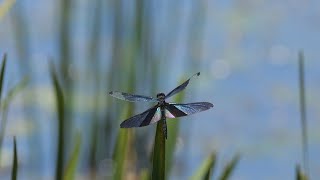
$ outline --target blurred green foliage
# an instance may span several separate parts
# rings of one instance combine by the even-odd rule
[[[3,17],[7,14],[11,7],[14,5],[15,1],[16,0],[4,0],[6,1],[2,1],[2,3],[0,5],[0,21],[1,21]]]

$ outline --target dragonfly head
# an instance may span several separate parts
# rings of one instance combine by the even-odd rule
[[[157,95],[157,99],[161,102],[163,102],[165,99],[165,94],[163,93],[158,93]]]

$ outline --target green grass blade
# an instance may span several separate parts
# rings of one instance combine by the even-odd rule
[[[205,180],[209,180],[212,175],[216,161],[216,153],[212,153],[203,163],[198,170],[197,170],[195,175],[190,178],[193,180],[198,180],[202,179]]]
[[[6,64],[7,55],[5,54],[4,54],[1,66],[0,75],[0,106],[1,104],[1,100],[3,85],[4,76]]]
[[[124,179],[123,176],[125,174],[124,169],[126,165],[126,161],[128,152],[129,151],[130,133],[131,129],[124,129],[120,128],[117,138],[115,147],[113,155],[113,159],[115,168],[115,172],[113,176],[113,179]],[[132,115],[133,111],[133,110],[132,106],[124,108],[123,114],[121,119],[124,119],[124,117],[128,117]]]
[[[308,180],[307,176],[303,173],[300,166],[298,166],[300,165],[296,166],[296,180]]]
[[[241,156],[237,155],[228,163],[227,164],[224,168],[222,172],[222,173],[218,179],[221,180],[226,180],[230,178],[240,158],[240,157]]]
[[[13,151],[13,165],[12,169],[11,178],[12,180],[16,180],[17,179],[18,165],[18,157],[17,150],[16,139],[14,136],[13,141],[14,148]]]
[[[152,175],[152,179],[161,179],[161,180],[165,179],[165,141],[166,141],[164,136],[163,129],[163,120],[160,120],[157,124],[155,139],[153,153],[153,162]]]
[[[57,180],[61,180],[63,177],[64,154],[64,141],[65,135],[64,130],[65,112],[65,108],[64,97],[62,89],[59,83],[57,75],[54,68],[54,67],[52,63],[50,68],[51,72],[51,76],[53,84],[53,86],[56,98],[56,102],[58,118],[58,138],[56,166],[56,178]]]
[[[15,2],[15,0],[4,0],[0,5],[0,22],[5,15],[6,15],[11,8]]]
[[[113,179],[124,179],[123,176],[124,175],[123,170],[125,166],[125,161],[127,156],[128,138],[129,134],[129,130],[125,129],[120,129],[118,135],[115,148],[113,157],[115,169],[115,173],[114,174]]]
[[[76,168],[77,168],[79,157],[80,152],[81,148],[81,141],[82,143],[81,134],[79,133],[76,134],[76,139],[75,141],[76,143],[74,147],[73,151],[69,160],[67,164],[64,176],[64,180],[71,180],[75,179]]]
[[[304,170],[308,176],[309,169],[308,164],[309,166],[308,159],[308,135],[307,126],[306,107],[305,88],[305,79],[304,74],[305,76],[304,67],[304,57],[303,52],[300,52],[299,55],[299,78],[300,102],[300,116],[301,120],[302,138],[302,144],[303,160],[303,164]]]
[[[140,174],[139,177],[140,180],[150,180],[150,173],[149,169],[145,168],[143,169],[142,169]]]

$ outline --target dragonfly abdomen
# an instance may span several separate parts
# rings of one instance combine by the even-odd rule
[[[167,138],[167,127],[166,120],[165,111],[165,107],[163,106],[159,107],[161,108],[161,120],[163,121],[163,125],[162,129],[163,127],[163,133],[166,140]]]

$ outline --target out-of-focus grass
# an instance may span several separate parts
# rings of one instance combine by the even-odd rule
[[[303,160],[303,164],[304,170],[307,176],[309,176],[309,165],[308,158],[309,160],[308,149],[308,130],[307,126],[306,107],[305,88],[305,81],[304,62],[304,56],[302,51],[300,52],[299,53],[299,60],[298,58],[299,64],[299,84],[300,110],[301,127],[302,139],[302,146]]]
[[[60,84],[58,80],[57,74],[56,72],[53,64],[51,64],[50,68],[51,72],[51,76],[56,99],[56,106],[58,118],[58,130],[57,134],[58,138],[57,143],[57,157],[56,164],[56,177],[54,177],[58,180],[61,180],[63,177],[64,159],[64,155],[65,147],[64,149],[65,141],[65,114],[65,102],[63,92]]]
[[[303,173],[300,166],[298,164],[296,167],[295,173],[296,171],[296,178],[295,176],[296,180],[308,180],[307,176]]]
[[[127,166],[126,162],[128,155],[129,151],[130,151],[129,147],[130,135],[132,135],[133,134],[129,132],[132,130],[128,129],[120,129],[117,136],[116,143],[113,155],[114,167],[115,168],[114,170],[113,179],[124,179],[124,175],[126,175],[125,167]],[[122,118],[132,116],[133,112],[133,108],[128,106],[124,108],[123,115],[121,116]]]
[[[196,172],[191,178],[193,180],[198,180],[200,179],[207,180],[211,179],[212,173],[215,165],[216,159],[216,153],[212,153],[203,163]]]
[[[5,133],[5,130],[7,122],[7,115],[9,106],[12,101],[16,95],[24,89],[28,83],[28,78],[25,78],[11,89],[9,91],[7,95],[2,101],[1,108],[0,107],[1,116],[1,120],[0,125],[1,123],[0,130],[0,151],[1,153],[2,144]]]
[[[74,149],[73,150],[70,158],[68,162],[67,161],[66,169],[64,173],[64,180],[71,180],[75,179],[76,170],[78,165],[79,160],[79,156],[81,149],[81,144],[82,140],[80,132],[76,134],[75,141]]]
[[[140,180],[150,180],[150,173],[148,169],[142,169],[139,177]]]
[[[5,133],[5,130],[7,122],[7,115],[10,102],[12,101],[16,94],[22,90],[26,85],[28,82],[28,78],[26,78],[20,82],[11,89],[10,89],[5,97],[6,98],[2,98],[3,83],[5,74],[6,64],[6,53],[3,58],[3,59],[0,71],[0,110],[1,114],[0,129],[0,158],[1,160],[1,155],[2,145]]]
[[[101,103],[106,100],[105,93],[103,98],[96,94],[100,94],[102,84],[101,79],[101,74],[100,70],[101,66],[99,56],[101,49],[100,45],[102,40],[101,35],[101,30],[103,15],[102,16],[103,5],[103,1],[99,0],[94,0],[88,4],[90,8],[93,13],[93,18],[89,18],[89,22],[93,22],[88,27],[90,28],[91,32],[89,36],[90,38],[88,44],[89,45],[88,50],[88,59],[91,59],[91,62],[88,67],[87,72],[89,74],[96,71],[90,80],[93,84],[91,88],[95,93],[94,97],[90,100],[93,100],[93,109],[89,112],[91,112],[92,121],[91,128],[91,137],[89,157],[89,164],[91,171],[91,179],[96,179],[96,173],[94,172],[97,167],[97,155],[99,132],[99,127],[100,119],[99,115],[101,111],[99,107]],[[104,138],[102,139],[107,142],[105,143],[110,143]],[[111,135],[106,135],[109,136]]]
[[[3,17],[7,14],[11,7],[14,5],[15,1],[16,0],[7,0],[3,1],[0,5],[0,21],[1,21]]]
[[[237,165],[240,158],[240,155],[237,155],[233,157],[231,161],[227,163],[225,167],[223,169],[221,175],[217,178],[220,180],[226,180],[230,178],[236,166]]]
[[[13,140],[13,163],[11,177],[12,180],[16,180],[17,179],[18,171],[18,158],[17,149],[16,138],[14,135]]]
[[[5,72],[6,62],[7,55],[5,54],[4,53],[1,64],[0,77],[0,106],[1,104],[1,99],[2,95],[3,83]]]

